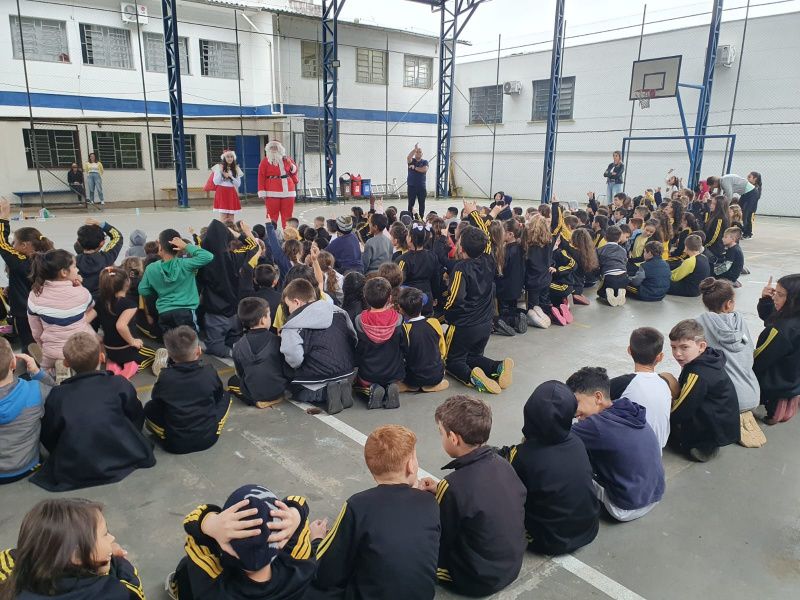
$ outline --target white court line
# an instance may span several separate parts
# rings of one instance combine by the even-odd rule
[[[551,557],[553,562],[615,600],[645,600],[645,598],[637,594],[571,555]],[[367,436],[356,429],[333,416],[324,413],[320,413],[313,416],[362,446],[366,443]],[[305,412],[309,408],[318,408],[306,403],[290,400],[290,402]],[[438,478],[421,468],[418,474],[423,477],[431,477],[438,482]]]

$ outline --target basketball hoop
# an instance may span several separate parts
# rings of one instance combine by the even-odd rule
[[[634,94],[634,98],[639,101],[640,108],[645,109],[650,108],[650,100],[655,97],[656,93],[656,89],[645,88],[635,90]]]

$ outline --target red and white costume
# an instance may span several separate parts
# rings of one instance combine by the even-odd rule
[[[243,173],[241,169],[236,164],[236,174],[230,178],[223,177],[222,164],[217,164],[212,169],[212,173],[211,177],[214,185],[215,191],[213,210],[222,213],[235,214],[241,210],[241,206],[238,191]],[[236,154],[231,150],[226,150],[220,157],[222,162],[225,162],[227,155],[232,155],[235,162]]]
[[[280,217],[281,224],[284,228],[288,219],[292,217],[296,193],[297,166],[291,158],[287,157],[284,147],[278,141],[272,141],[265,146],[266,156],[260,161],[258,176],[258,197],[265,199],[266,210],[269,217],[273,222],[277,223]]]

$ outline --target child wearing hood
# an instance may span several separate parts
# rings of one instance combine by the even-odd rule
[[[759,404],[760,392],[759,382],[753,370],[754,339],[751,335],[743,316],[735,310],[735,292],[731,281],[709,277],[701,282],[700,287],[703,302],[708,311],[698,316],[697,320],[703,328],[708,346],[717,350],[723,354],[726,360],[725,369],[735,387],[740,413],[740,443],[747,447],[759,447],[766,443],[766,438],[756,422],[752,412]]]
[[[574,393],[565,385],[557,381],[547,381],[536,388],[524,406],[523,443],[501,449],[499,453],[508,460],[527,489],[525,508],[525,524],[530,550],[541,554],[554,555],[569,553],[592,542],[598,533],[599,523],[599,506],[592,483],[592,467],[583,442],[570,428],[577,409],[577,401]]]
[[[145,258],[147,255],[145,251],[145,245],[147,241],[147,237],[145,232],[137,228],[136,230],[132,231],[129,238],[130,244],[125,254],[125,258],[134,257]]]
[[[680,393],[672,404],[670,443],[673,447],[699,462],[706,462],[717,456],[720,447],[739,441],[739,403],[736,389],[725,368],[726,358],[722,352],[708,346],[703,327],[695,319],[687,319],[678,323],[669,333],[673,356],[682,369],[679,379]]]
[[[566,379],[566,384],[577,398],[577,409],[575,415],[580,421],[572,427],[572,431],[582,440],[586,448],[594,474],[593,484],[596,496],[614,519],[624,522],[635,520],[649,513],[662,499],[665,488],[665,478],[659,444],[653,429],[648,425],[645,417],[646,409],[623,397],[612,403],[610,399],[610,382],[605,369],[596,367],[584,367]]]

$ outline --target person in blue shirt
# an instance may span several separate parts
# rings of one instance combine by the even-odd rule
[[[423,152],[417,143],[407,157],[408,171],[407,185],[408,191],[408,212],[413,215],[415,202],[419,200],[419,209],[417,214],[425,216],[425,201],[427,193],[426,186],[426,174],[429,168],[428,161],[423,159]]]

